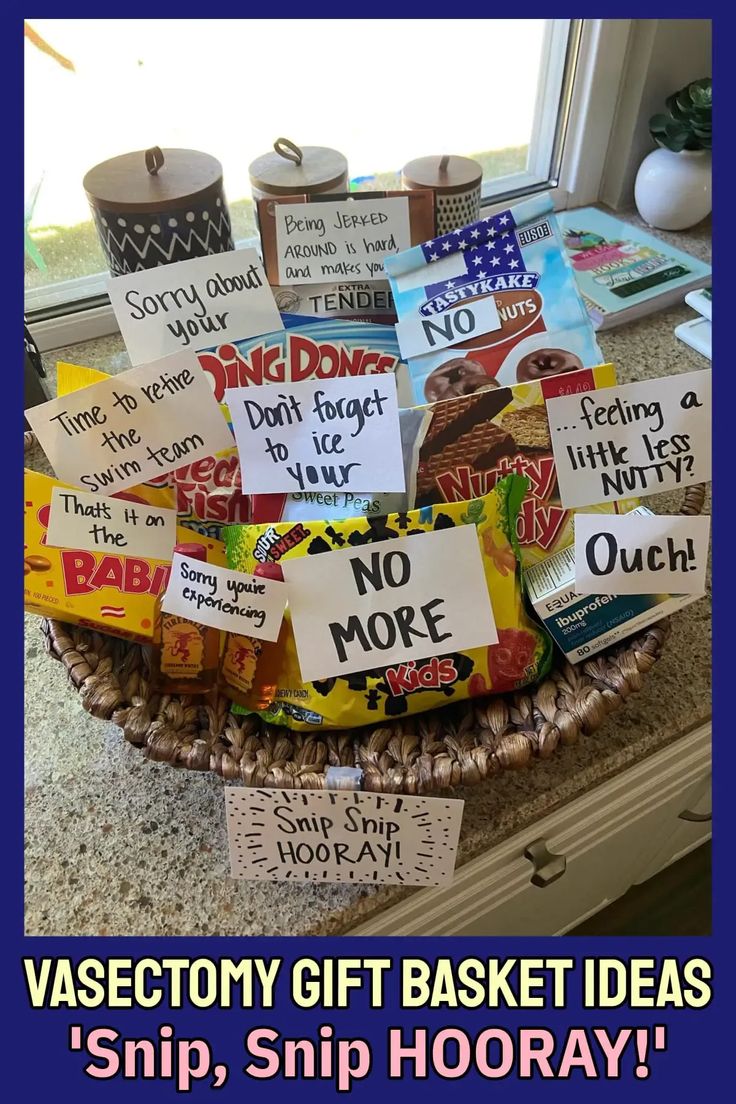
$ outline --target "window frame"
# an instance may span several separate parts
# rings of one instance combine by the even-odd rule
[[[481,202],[485,210],[499,209],[522,197],[548,190],[557,209],[588,204],[598,200],[608,143],[615,116],[632,20],[589,19],[552,19],[547,25],[543,50],[544,72],[540,78],[530,141],[530,162],[526,170],[484,183]],[[40,351],[45,352],[112,334],[119,331],[104,285],[108,273],[102,272],[32,290],[25,295],[25,316]],[[258,245],[258,238],[236,241],[236,248]],[[82,294],[69,298],[70,289]]]

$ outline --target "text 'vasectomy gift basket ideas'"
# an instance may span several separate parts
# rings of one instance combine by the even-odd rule
[[[339,153],[285,144],[255,172],[261,249],[213,251],[189,259],[119,264],[108,288],[133,368],[111,375],[78,364],[58,364],[58,397],[28,411],[29,422],[57,477],[25,473],[25,609],[43,616],[49,649],[67,668],[87,710],[114,722],[150,757],[266,788],[347,788],[419,794],[480,781],[593,730],[640,682],[662,652],[668,615],[704,593],[710,519],[698,517],[710,471],[710,371],[621,385],[599,351],[548,197],[532,198],[486,218],[467,214],[453,226],[446,192],[408,176],[406,192],[350,193]],[[679,488],[687,521],[645,508],[650,495]],[[469,165],[457,165],[469,192],[478,187]],[[222,179],[215,173],[205,191],[217,200]]]

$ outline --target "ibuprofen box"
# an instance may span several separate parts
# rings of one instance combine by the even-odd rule
[[[527,593],[536,613],[555,642],[570,662],[578,662],[670,615],[696,600],[700,595],[637,594],[580,596],[575,593],[575,559],[574,546],[569,546],[527,569],[525,575]],[[651,515],[652,511],[645,507],[638,507],[633,513]]]
[[[166,587],[171,567],[171,562],[137,557],[125,557],[114,551],[94,552],[81,549],[49,547],[45,542],[53,487],[68,486],[44,475],[26,470],[24,481],[24,606],[28,612],[96,629],[101,632],[145,643],[152,639],[155,599]],[[226,567],[224,544],[212,538],[199,537],[207,550],[208,561]],[[187,543],[197,539],[189,529],[177,525],[177,542]]]

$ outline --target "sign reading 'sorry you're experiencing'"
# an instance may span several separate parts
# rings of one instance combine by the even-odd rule
[[[157,359],[182,349],[200,350],[227,341],[239,340],[282,329],[282,321],[258,255],[254,249],[241,249],[189,260],[112,278],[108,282],[108,292],[131,362],[137,364]]]
[[[315,491],[389,492],[405,490],[396,382],[392,373],[365,377],[350,377],[328,381],[305,381],[301,383],[229,389],[225,393],[240,453],[243,491],[257,494]]]
[[[289,593],[289,603],[302,680],[313,681],[498,643],[498,639],[475,526],[468,525],[281,562]]]
[[[277,641],[286,603],[287,589],[283,582],[265,577],[258,577],[235,571],[175,553],[168,585],[162,601],[163,611],[225,631],[269,641]]]
[[[569,509],[637,495],[648,495],[711,480],[711,373],[708,369],[579,394],[547,399],[547,409],[562,506]]]
[[[383,257],[408,249],[411,244],[409,203],[406,197],[391,197],[383,199],[329,201],[306,204],[275,204],[277,262],[280,284],[324,283],[331,280],[372,281],[384,278]]]
[[[211,386],[194,353],[182,352],[150,364],[146,364],[28,410],[26,416],[59,479],[97,494],[108,495],[164,474],[184,464],[208,457],[234,445],[232,435],[212,391]]]
[[[425,886],[439,885],[452,880],[464,803],[459,800],[326,790],[312,791],[227,787],[225,792],[232,876],[254,880],[359,883],[389,883]]]

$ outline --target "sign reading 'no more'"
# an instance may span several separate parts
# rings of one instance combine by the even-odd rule
[[[353,549],[347,548],[281,563],[289,591],[289,604],[302,678],[308,682],[497,643],[498,639],[475,526],[469,525],[401,538]]]

